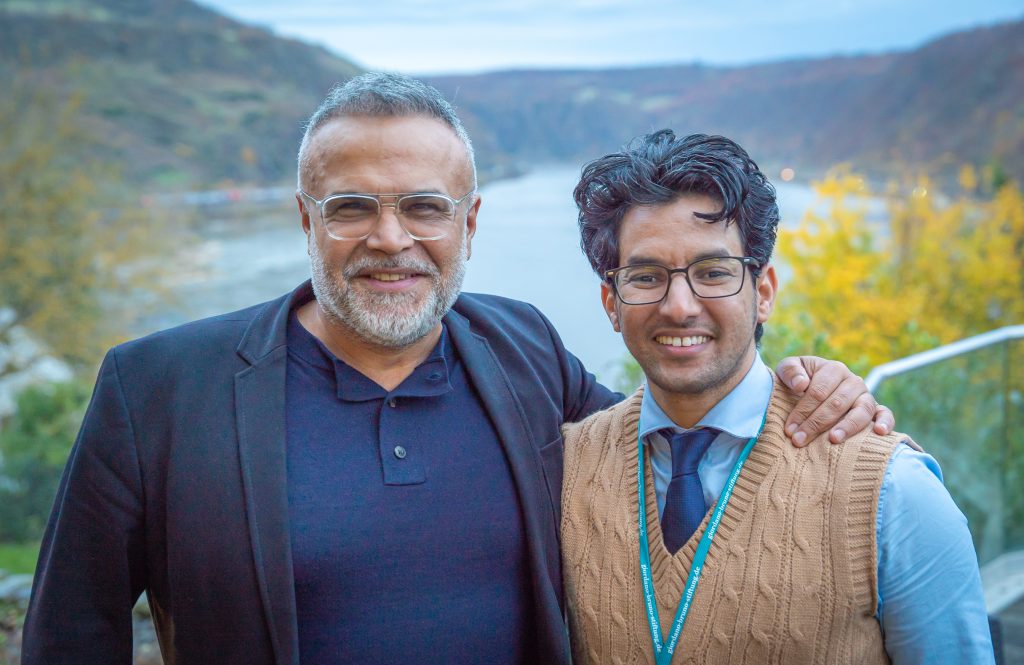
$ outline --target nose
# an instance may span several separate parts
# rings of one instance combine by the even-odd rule
[[[406,232],[397,216],[395,206],[391,204],[382,204],[380,208],[380,216],[372,232],[366,239],[367,248],[389,254],[397,254],[413,246],[415,242]]]
[[[681,322],[689,318],[699,315],[703,307],[701,300],[693,292],[688,283],[684,274],[678,273],[672,275],[668,290],[665,297],[659,305],[662,315],[673,321]]]

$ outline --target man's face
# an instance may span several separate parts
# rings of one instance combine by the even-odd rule
[[[480,199],[472,197],[457,207],[455,227],[442,239],[416,242],[405,233],[391,206],[383,205],[380,220],[368,238],[353,241],[333,239],[327,235],[315,205],[298,196],[303,227],[307,234],[314,293],[325,316],[371,344],[395,348],[409,346],[435,329],[460,292]],[[472,188],[472,173],[465,147],[453,131],[440,121],[424,117],[347,117],[330,121],[316,132],[308,149],[308,165],[302,176],[304,190],[317,199],[340,193],[388,194],[437,191],[458,200]]]
[[[659,303],[640,305],[622,304],[608,284],[602,285],[602,297],[606,311],[615,329],[622,333],[626,346],[645,372],[653,395],[664,407],[674,399],[698,397],[712,405],[726,395],[742,378],[754,359],[756,351],[754,337],[755,323],[767,321],[772,308],[776,284],[773,267],[766,266],[757,280],[747,273],[740,293],[733,296],[715,299],[702,299],[694,296],[682,274],[674,274],[667,296]],[[673,269],[685,267],[696,260],[713,256],[744,256],[743,245],[736,224],[710,223],[694,216],[694,212],[713,213],[721,206],[707,196],[683,195],[668,204],[632,207],[624,216],[619,233],[619,265],[654,263]]]

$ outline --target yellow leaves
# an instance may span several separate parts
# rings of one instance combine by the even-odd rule
[[[990,201],[967,197],[979,186],[975,170],[966,166],[959,175],[964,194],[951,201],[927,177],[917,177],[900,188],[891,187],[884,201],[888,219],[874,221],[869,213],[870,201],[880,201],[856,174],[840,168],[815,185],[818,203],[794,231],[780,231],[779,254],[784,265],[778,306],[766,330],[766,346],[791,349],[792,341],[780,337],[819,341],[819,351],[835,355],[861,370],[931,347],[999,327],[1024,321],[1024,198],[1016,185],[1004,185]]]
[[[15,313],[15,322],[51,352],[81,367],[97,362],[103,349],[120,336],[137,309],[127,294],[149,290],[158,278],[151,257],[168,250],[169,238],[160,236],[161,220],[142,214],[137,193],[120,190],[116,170],[90,156],[94,146],[76,111],[81,100],[44,94],[31,85],[16,81],[0,102],[0,309]],[[4,330],[0,330],[0,345],[8,342]]]
[[[978,176],[977,172],[973,166],[969,164],[965,164],[959,169],[958,179],[961,189],[968,194],[972,193],[978,188]]]

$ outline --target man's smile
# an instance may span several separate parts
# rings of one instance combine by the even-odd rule
[[[390,282],[403,280],[412,277],[412,273],[402,273],[398,274],[394,273],[371,273],[369,277],[376,280]]]
[[[692,336],[672,336],[660,335],[655,337],[655,341],[662,345],[678,347],[688,347],[706,343],[710,341],[711,337],[706,335]]]

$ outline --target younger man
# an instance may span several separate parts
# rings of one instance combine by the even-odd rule
[[[779,219],[774,190],[744,150],[729,139],[699,135],[678,138],[665,129],[588,165],[576,190],[583,248],[603,281],[602,297],[609,319],[645,372],[647,384],[624,402],[566,429],[561,545],[575,663],[910,663],[991,663],[993,658],[975,554],[966,521],[944,489],[937,464],[904,435],[860,432],[841,447],[819,440],[800,450],[789,444],[782,429],[794,402],[759,358],[757,343],[774,304],[778,281],[770,259]]]

